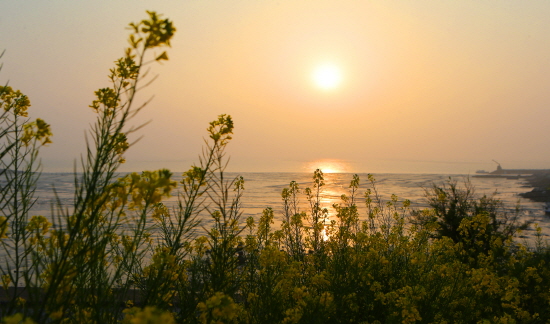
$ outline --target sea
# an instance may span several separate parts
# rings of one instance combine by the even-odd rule
[[[550,217],[545,215],[542,203],[523,199],[518,195],[532,189],[524,179],[488,178],[480,178],[467,175],[423,174],[398,174],[382,173],[373,175],[375,180],[374,189],[368,178],[368,174],[359,174],[360,186],[356,195],[361,219],[367,219],[364,194],[367,189],[376,190],[384,202],[390,200],[392,195],[397,195],[399,203],[406,199],[410,201],[412,209],[427,209],[426,190],[435,185],[443,185],[450,181],[456,181],[461,188],[469,181],[474,188],[476,196],[494,195],[502,201],[507,212],[513,213],[519,205],[520,211],[519,221],[529,221],[540,226],[545,240],[550,240]],[[299,196],[301,210],[306,211],[308,207],[304,189],[314,185],[311,173],[263,172],[252,173],[226,173],[226,180],[242,176],[244,180],[244,191],[241,199],[242,217],[243,222],[249,217],[259,218],[265,208],[273,208],[275,219],[274,227],[279,226],[283,216],[282,190],[293,181],[297,182],[302,192]],[[53,204],[57,201],[70,211],[72,207],[75,175],[71,173],[43,173],[39,179],[35,195],[37,199],[31,214],[51,217]],[[340,203],[342,194],[349,195],[349,186],[354,174],[346,173],[324,173],[324,184],[321,194],[321,207],[329,209],[329,218],[335,219],[333,204]],[[520,234],[519,239],[532,246],[535,238],[536,229],[532,226]],[[178,198],[177,190],[164,203],[170,208],[174,207]],[[206,213],[200,217],[204,227],[208,227],[211,217]],[[175,172],[172,179],[180,182],[182,173]]]

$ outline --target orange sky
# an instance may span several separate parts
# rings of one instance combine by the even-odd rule
[[[0,79],[29,95],[32,104],[31,117],[43,117],[53,126],[54,143],[42,151],[44,171],[71,171],[74,162],[84,150],[84,132],[95,117],[89,106],[95,89],[108,86],[106,75],[114,60],[121,56],[126,45],[127,23],[145,18],[145,10],[154,10],[173,20],[177,30],[168,54],[171,60],[152,69],[160,77],[138,97],[144,101],[154,94],[154,100],[135,120],[136,124],[152,121],[136,135],[144,137],[129,151],[124,169],[136,171],[166,167],[176,171],[186,170],[197,159],[208,122],[223,112],[232,115],[235,121],[235,137],[229,148],[232,171],[307,171],[320,166],[351,172],[399,172],[472,173],[479,169],[493,170],[495,159],[505,167],[550,168],[548,125],[550,114],[550,0],[524,1],[362,1],[358,0],[242,1],[131,1],[101,1],[36,1],[5,1],[0,4],[0,49],[6,49]],[[313,69],[325,62],[340,68],[342,79],[338,88],[327,91],[316,86],[312,79]]]

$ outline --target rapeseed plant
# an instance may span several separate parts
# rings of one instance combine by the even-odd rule
[[[36,238],[27,228],[27,222],[31,218],[30,210],[36,201],[34,194],[35,188],[41,169],[38,154],[41,147],[51,142],[50,138],[52,134],[49,126],[42,118],[32,121],[28,118],[30,103],[29,97],[7,85],[0,88],[0,244],[6,259],[0,269],[5,293],[9,298],[4,308],[3,314],[14,314],[24,308],[20,289],[8,289],[8,286],[16,287],[29,285],[34,276],[31,269],[37,265],[39,261],[35,258],[29,257],[32,252],[31,245]],[[36,231],[37,235],[43,235],[44,230]]]

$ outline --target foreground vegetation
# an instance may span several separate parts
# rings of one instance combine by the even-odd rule
[[[407,201],[399,203],[396,196],[384,203],[377,193],[373,176],[368,177],[369,186],[363,194],[357,175],[350,179],[349,194],[343,196],[340,204],[334,205],[335,217],[329,221],[328,210],[320,208],[324,182],[322,171],[315,171],[310,188],[301,188],[294,181],[282,191],[283,216],[277,215],[269,208],[256,218],[241,219],[241,200],[244,189],[243,178],[228,179],[224,172],[226,164],[224,153],[234,131],[231,116],[221,115],[211,123],[199,163],[185,172],[177,184],[168,170],[146,171],[117,178],[116,172],[129,145],[127,137],[136,129],[127,124],[140,107],[132,107],[144,65],[168,58],[165,52],[154,53],[169,44],[175,30],[171,22],[150,11],[149,18],[131,26],[130,47],[110,72],[111,87],[96,91],[96,99],[90,106],[98,117],[90,132],[87,155],[81,159],[81,173],[76,173],[73,206],[53,205],[51,217],[31,215],[35,185],[40,173],[38,154],[40,147],[50,141],[50,128],[43,120],[30,121],[27,116],[28,97],[8,86],[0,87],[1,124],[1,195],[0,240],[5,260],[0,265],[3,290],[0,313],[3,323],[396,323],[548,322],[550,318],[550,251],[541,238],[531,250],[513,240],[515,234],[526,224],[518,224],[516,216],[505,214],[496,198],[475,196],[452,181],[427,192],[431,208],[412,212]],[[161,201],[178,188],[178,205],[170,210]],[[209,216],[212,226],[203,228],[199,220]],[[275,216],[283,218],[281,228],[273,228]],[[366,215],[359,215],[357,205],[366,204]],[[300,199],[308,202],[308,210],[299,210]]]

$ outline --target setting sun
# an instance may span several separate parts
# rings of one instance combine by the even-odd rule
[[[312,76],[315,83],[318,87],[326,90],[333,89],[339,86],[342,80],[342,76],[340,68],[334,65],[329,64],[325,64],[317,67],[315,69]]]

